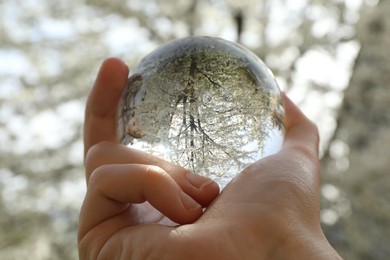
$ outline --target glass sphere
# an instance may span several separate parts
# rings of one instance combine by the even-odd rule
[[[254,54],[240,45],[219,38],[203,37],[190,37],[171,42],[158,48],[144,58],[131,73],[121,98],[118,115],[118,131],[122,143],[142,150],[182,166],[198,174],[210,177],[219,183],[222,188],[247,165],[257,160],[280,150],[283,140],[283,124],[284,110],[279,88],[271,72],[263,62]]]

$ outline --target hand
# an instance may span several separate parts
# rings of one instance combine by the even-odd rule
[[[103,63],[87,102],[84,133],[87,192],[80,214],[79,235],[78,235],[80,259],[280,259],[333,259],[339,257],[327,241],[320,227],[319,212],[319,188],[318,135],[316,127],[310,122],[288,98],[284,97],[286,109],[285,131],[285,140],[282,150],[278,153],[260,160],[244,169],[220,194],[216,183],[204,177],[196,175],[181,167],[136,150],[120,145],[116,133],[116,108],[122,90],[126,84],[128,73],[127,67],[121,60],[110,58]]]

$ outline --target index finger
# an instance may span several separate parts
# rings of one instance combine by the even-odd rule
[[[115,58],[109,58],[103,62],[99,71],[95,82],[87,100],[85,113],[84,126],[84,157],[91,146],[103,141],[118,142],[118,138],[116,132],[116,121],[117,107],[122,91],[126,84],[129,70],[126,64],[122,60]]]

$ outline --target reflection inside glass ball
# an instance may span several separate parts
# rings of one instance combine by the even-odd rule
[[[127,87],[123,91],[119,107],[118,130],[122,143],[142,150],[180,165],[198,174],[205,175],[217,181],[222,188],[247,165],[263,157],[279,151],[283,140],[283,127],[282,122],[284,111],[279,88],[271,72],[257,56],[241,46],[218,38],[202,37],[191,37],[177,40],[162,46],[144,58],[132,72],[129,78]]]

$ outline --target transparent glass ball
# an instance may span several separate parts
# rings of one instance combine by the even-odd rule
[[[190,37],[171,42],[158,48],[144,58],[132,71],[121,97],[118,115],[118,131],[122,143],[142,150],[182,166],[198,174],[210,177],[219,183],[222,188],[247,165],[257,160],[280,150],[283,140],[283,124],[284,110],[279,88],[271,72],[263,62],[254,54],[240,45],[219,38],[203,37]]]

